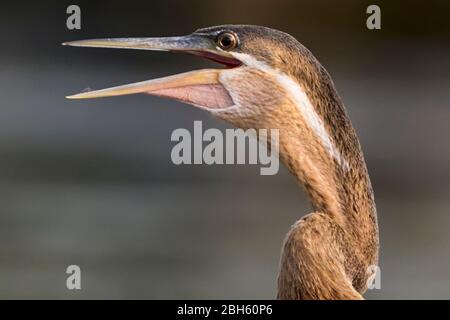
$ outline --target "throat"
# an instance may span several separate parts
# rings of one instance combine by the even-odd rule
[[[296,178],[303,188],[310,200],[314,211],[327,213],[337,218],[342,215],[343,212],[339,195],[339,190],[336,178],[337,174],[337,170],[331,163],[330,159],[322,154],[308,150],[311,149],[318,150],[315,148],[311,148],[310,144],[306,144],[301,141],[295,141],[295,137],[283,137],[280,141],[280,155],[283,161],[289,170]]]
[[[287,130],[280,134],[280,155],[284,163],[303,187],[311,202],[314,211],[329,214],[341,225],[346,225],[350,223],[359,227],[363,225],[376,223],[376,215],[372,188],[358,140],[355,141],[356,145],[351,153],[341,156],[342,162],[333,156],[327,149],[320,144],[311,132],[298,132],[294,130]]]

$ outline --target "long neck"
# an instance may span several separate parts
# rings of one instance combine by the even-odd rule
[[[286,94],[287,97],[294,97],[285,100],[280,107],[273,109],[268,127],[279,128],[279,147],[280,155],[284,163],[303,186],[311,201],[314,210],[331,215],[342,225],[346,224],[359,230],[364,230],[366,226],[373,231],[373,225],[376,221],[376,212],[371,184],[358,138],[330,79],[323,85],[319,87],[298,86],[297,91]]]
[[[279,129],[279,142],[280,156],[286,165],[302,184],[311,200],[314,210],[332,215],[340,222],[351,220],[357,224],[365,224],[364,217],[376,215],[370,182],[358,139],[329,75],[311,53],[297,43],[290,56],[294,61],[286,58],[280,59],[276,69],[244,54],[238,56],[250,66],[230,70],[224,79],[238,105],[244,105],[244,111],[237,110],[229,114],[232,123],[243,128],[271,128]],[[257,83],[259,85],[249,88],[248,83]]]
[[[279,59],[276,70],[265,64],[256,63],[249,58],[246,62],[249,67],[241,67],[228,72],[222,79],[232,91],[233,100],[239,105],[244,107],[222,112],[222,117],[240,128],[279,129],[279,154],[284,163],[303,186],[312,203],[316,216],[301,219],[293,228],[287,238],[283,255],[280,279],[289,279],[280,283],[285,292],[295,292],[285,297],[301,297],[300,290],[289,290],[293,287],[307,289],[311,284],[306,269],[315,267],[318,273],[311,278],[325,281],[335,278],[331,273],[323,275],[328,266],[344,269],[338,271],[344,273],[343,284],[357,279],[358,287],[364,287],[365,267],[377,262],[378,246],[378,234],[375,208],[372,189],[358,139],[328,74],[312,55],[303,48],[297,46],[291,53],[290,57],[296,57],[297,61],[291,61],[287,58]],[[330,252],[332,259],[319,258],[324,261],[319,261],[317,255]],[[323,238],[311,242],[322,231]],[[309,252],[310,260],[299,253]],[[298,274],[302,274],[306,277],[300,283]],[[248,83],[259,84],[249,88]],[[321,240],[328,236],[328,243]],[[321,285],[316,286],[319,293]],[[300,266],[308,261],[309,265]],[[311,248],[305,250],[305,244]]]
[[[303,186],[312,203],[314,214],[304,217],[293,226],[286,239],[281,259],[278,298],[285,299],[361,299],[361,294],[367,289],[368,271],[378,262],[378,232],[376,212],[371,184],[357,138],[351,126],[346,127],[346,148],[337,147],[340,152],[340,158],[335,157],[319,144],[318,139],[310,132],[301,130],[302,125],[295,125],[285,130],[280,130],[280,154],[285,164]]]
[[[346,144],[342,145],[333,138],[329,139],[334,145],[334,155],[323,145],[323,141],[311,130],[305,130],[302,123],[280,131],[280,154],[284,163],[301,184],[311,201],[314,211],[323,212],[329,214],[335,218],[337,222],[344,224],[350,223],[354,228],[363,228],[368,223],[372,224],[376,213],[372,189],[365,162],[355,133],[351,125],[335,128],[334,135],[341,135]],[[303,119],[297,119],[297,123],[301,123]],[[336,133],[343,130],[347,132]]]
[[[289,115],[289,121],[279,121],[280,139],[279,144],[280,154],[284,163],[303,186],[311,201],[315,214],[295,224],[288,235],[283,251],[279,281],[279,298],[341,298],[346,299],[360,298],[359,292],[365,291],[368,277],[367,269],[378,262],[378,228],[372,188],[358,138],[330,79],[317,95],[318,87],[314,93],[304,85],[304,98],[284,105],[280,110]],[[353,295],[345,296],[335,292],[350,290]]]

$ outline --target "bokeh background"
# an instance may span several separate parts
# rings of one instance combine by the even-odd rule
[[[88,88],[99,88],[163,76],[212,64],[193,57],[151,52],[61,47],[60,42],[94,37],[159,36],[187,34],[200,27],[229,23],[259,24],[281,29],[293,35],[311,49],[332,75],[361,139],[375,191],[381,234],[381,290],[370,290],[365,297],[375,299],[450,299],[450,21],[450,1],[285,1],[279,0],[129,1],[37,1],[32,3],[6,2],[0,6],[0,298],[189,298],[275,298],[276,278],[282,241],[290,226],[310,209],[307,199],[284,168],[276,176],[259,176],[259,166],[174,166],[170,160],[170,133],[177,128],[192,128],[194,120],[202,120],[205,127],[228,128],[225,124],[203,112],[179,103],[148,96],[136,96],[80,101],[65,101],[64,96]],[[370,31],[365,28],[366,9],[369,4],[379,4],[382,10],[382,30]],[[66,7],[71,4],[79,4],[82,11],[82,31],[66,30]],[[82,271],[82,291],[66,290],[66,266],[78,264]]]

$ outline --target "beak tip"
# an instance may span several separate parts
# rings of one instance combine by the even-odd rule
[[[79,43],[81,41],[69,41],[61,43],[62,46],[69,46],[73,47],[80,46]]]
[[[80,94],[73,94],[75,95],[71,95],[65,96],[66,99],[73,100],[82,98],[80,96]]]

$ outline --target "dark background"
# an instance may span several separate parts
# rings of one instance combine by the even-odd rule
[[[293,35],[313,52],[332,75],[361,139],[374,187],[379,216],[381,243],[381,290],[370,290],[365,297],[373,299],[450,298],[450,103],[450,1],[262,1],[215,0],[211,1],[65,1],[1,4],[0,15],[0,298],[273,298],[276,294],[276,277],[282,241],[290,226],[310,209],[307,199],[284,168],[275,176],[260,176],[258,166],[174,166],[170,160],[172,130],[179,128],[192,128],[194,120],[203,120],[205,127],[227,128],[226,124],[197,109],[175,102],[141,95],[97,100],[69,101],[64,96],[89,88],[99,88],[163,76],[212,64],[193,57],[151,52],[61,47],[60,42],[85,38],[106,37],[183,35],[201,27],[226,23],[260,24],[283,30]],[[65,289],[66,266],[76,264],[82,268],[82,290],[75,292]],[[66,30],[66,6],[80,4],[82,12],[82,31]],[[369,31],[365,25],[368,4],[379,4],[382,11],[382,30]]]

